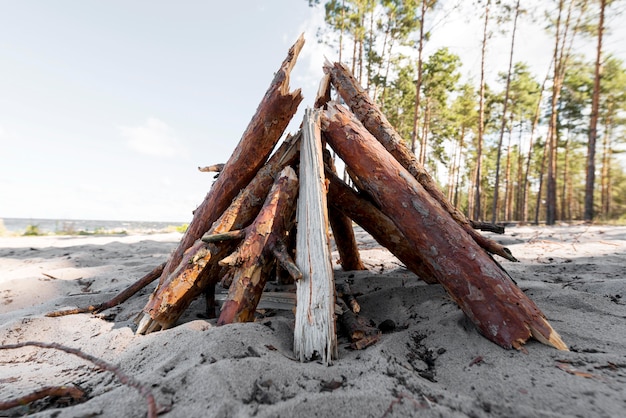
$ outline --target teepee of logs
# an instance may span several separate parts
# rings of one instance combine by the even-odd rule
[[[176,249],[162,269],[157,286],[137,319],[138,333],[144,334],[172,327],[193,300],[204,293],[209,307],[215,306],[215,287],[219,282],[230,289],[217,319],[218,325],[254,320],[254,315],[268,278],[280,274],[296,283],[294,352],[301,361],[317,357],[329,365],[337,354],[336,331],[336,292],[330,255],[329,226],[333,231],[343,267],[346,271],[363,269],[351,223],[356,222],[425,282],[440,284],[485,337],[505,348],[520,348],[531,337],[562,350],[568,349],[536,305],[523,293],[492,255],[515,261],[510,251],[476,231],[477,224],[469,220],[446,199],[424,167],[418,162],[386,118],[344,65],[327,63],[314,108],[306,110],[300,131],[278,143],[302,99],[300,90],[289,91],[289,76],[305,40],[301,36],[289,51],[231,157],[223,167]],[[354,186],[349,186],[336,175],[326,147],[331,148],[345,164]],[[330,100],[332,86],[346,105]]]

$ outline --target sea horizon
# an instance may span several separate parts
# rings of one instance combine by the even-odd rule
[[[32,231],[34,230],[39,234],[64,234],[71,235],[76,234],[80,235],[89,234],[115,234],[173,232],[187,223],[179,221],[146,221],[112,220],[76,219],[42,218],[22,218],[0,217],[0,235],[2,232],[2,224],[6,233],[20,235],[25,234],[28,230]]]

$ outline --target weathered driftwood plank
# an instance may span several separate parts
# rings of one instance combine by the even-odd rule
[[[286,128],[303,98],[299,89],[289,92],[289,76],[304,42],[302,35],[291,48],[256,111],[236,148],[202,203],[194,212],[193,219],[175,251],[171,255],[161,276],[160,286],[180,263],[186,250],[192,246],[210,227],[227,208],[242,188],[246,186],[266,160]]]
[[[502,268],[452,219],[450,215],[424,188],[363,126],[348,110],[334,103],[328,103],[328,110],[323,113],[323,125],[328,142],[342,159],[360,179],[369,194],[415,248],[415,253],[428,268],[470,319],[487,338],[505,348],[519,348],[532,336],[544,343],[564,350],[568,348],[552,328],[541,311],[514,283]]]
[[[294,221],[293,217],[296,204],[296,198],[298,190],[298,180],[294,170],[290,167],[286,167],[280,174],[268,195],[263,207],[254,222],[243,230],[245,239],[233,254],[221,260],[219,264],[230,266],[233,270],[233,279],[227,299],[224,303],[217,324],[223,325],[235,322],[248,322],[254,320],[254,314],[275,259],[282,263],[284,267],[294,275],[295,280],[301,278],[302,274],[296,267],[291,257],[287,254],[284,243],[287,233]],[[220,234],[212,236],[204,236],[203,241],[220,240]]]
[[[307,109],[305,113],[300,156],[300,186],[297,213],[296,263],[304,275],[297,283],[297,301],[294,337],[294,353],[302,362],[318,355],[325,364],[331,364],[333,358],[337,357],[336,327],[334,315],[335,295],[334,281],[330,254],[326,192],[323,163],[319,114],[320,110]]]
[[[511,261],[517,261],[508,249],[476,232],[465,215],[449,202],[425,168],[420,164],[382,112],[366,93],[345,65],[341,63],[332,64],[327,62],[323,70],[331,75],[332,83],[346,103],[365,127],[397,160],[407,170],[413,175],[426,190],[479,245],[488,251]]]
[[[189,305],[208,286],[214,286],[221,276],[218,262],[236,247],[237,242],[229,242],[217,244],[207,244],[198,239],[185,253],[183,259],[177,267],[153,293],[137,319],[138,325],[137,333],[143,334],[172,327]],[[277,175],[284,167],[293,163],[298,158],[300,135],[286,139],[268,161],[216,222],[212,226],[209,231],[210,234],[226,233],[232,230],[239,230],[250,224],[256,217]]]

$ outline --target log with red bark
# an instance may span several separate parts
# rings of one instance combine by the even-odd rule
[[[171,327],[195,298],[201,294],[208,286],[214,286],[221,278],[218,262],[234,250],[238,242],[225,242],[217,244],[208,244],[198,240],[188,249],[179,265],[153,293],[137,320],[138,326],[137,333],[143,334]],[[296,162],[299,150],[300,135],[286,139],[263,167],[258,171],[253,179],[237,197],[230,206],[212,226],[209,231],[210,234],[219,234],[242,229],[250,224],[258,214],[275,178],[284,167]]]
[[[330,206],[342,212],[365,230],[380,244],[397,257],[407,268],[429,284],[437,283],[437,281],[421,260],[415,256],[415,252],[411,244],[393,222],[371,202],[365,196],[361,196],[332,172],[327,171],[326,175],[329,181],[328,197]]]
[[[337,208],[329,203],[328,215],[329,213],[329,221],[333,235],[334,240],[340,257],[339,261],[344,271],[366,270],[366,267],[362,263],[352,224],[352,220]],[[336,170],[330,154],[325,152],[323,156],[326,168],[336,175]]]
[[[299,173],[300,186],[297,212],[296,263],[304,275],[297,283],[297,301],[294,336],[294,352],[296,357],[303,361],[319,356],[324,364],[331,364],[333,358],[337,357],[336,327],[334,314],[335,296],[334,280],[330,252],[326,191],[320,127],[320,110],[306,109],[303,123]]]
[[[360,255],[356,241],[351,219],[334,207],[330,206],[328,211],[329,215],[329,221],[336,247],[340,257],[338,261],[344,271],[350,271],[367,270],[363,264]]]
[[[347,67],[341,63],[332,64],[327,62],[323,70],[331,76],[332,83],[346,103],[368,131],[396,158],[398,162],[416,178],[423,187],[478,244],[488,251],[511,261],[517,261],[509,249],[483,236],[472,228],[470,221],[453,205],[448,201],[423,165],[418,162],[414,155],[408,148],[403,140],[376,105],[363,89]]]
[[[286,128],[303,98],[299,89],[289,92],[289,76],[304,43],[304,39],[301,35],[297,42],[292,46],[264,96],[237,146],[202,203],[194,212],[193,218],[179,245],[170,257],[161,276],[159,285],[161,285],[179,265],[185,252],[202,236],[227,208],[242,188],[246,186],[265,162]]]
[[[294,170],[290,167],[286,167],[280,174],[270,192],[259,214],[251,225],[240,231],[232,231],[227,234],[204,235],[203,242],[219,242],[230,234],[234,236],[239,235],[246,237],[235,252],[220,261],[220,265],[230,266],[233,273],[233,278],[227,298],[223,305],[217,324],[221,325],[237,322],[248,322],[253,320],[255,311],[275,260],[279,262],[288,271],[292,274],[295,280],[299,279],[302,275],[291,258],[287,253],[284,241],[287,237],[287,233],[294,221],[293,217],[298,189],[298,181]]]
[[[552,328],[539,308],[520,290],[503,270],[465,231],[442,206],[372,135],[347,109],[335,103],[328,103],[328,110],[324,112],[322,125],[329,143],[340,157],[361,180],[368,193],[385,214],[391,219],[415,249],[415,256],[419,258],[469,318],[487,338],[505,348],[520,348],[532,336],[541,342],[566,351],[567,346]]]

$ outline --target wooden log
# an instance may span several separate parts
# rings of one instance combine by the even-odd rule
[[[330,206],[342,212],[363,228],[380,244],[393,254],[411,271],[427,283],[431,284],[438,283],[434,276],[415,254],[414,250],[410,243],[393,222],[365,197],[361,196],[332,172],[327,171],[326,175],[329,181],[328,196]]]
[[[539,309],[514,283],[484,250],[452,219],[450,215],[398,161],[378,142],[348,110],[336,104],[328,103],[328,110],[323,113],[323,125],[328,142],[342,159],[359,177],[370,195],[404,235],[415,249],[416,254],[479,330],[490,340],[506,348],[520,348],[532,336],[541,342],[563,350],[567,347]]]
[[[344,271],[366,270],[366,267],[362,263],[352,224],[352,220],[337,208],[330,205],[328,211],[330,224],[336,246],[340,257],[339,261]],[[329,152],[324,152],[323,157],[324,157],[325,165],[332,173],[336,175],[336,170]]]
[[[283,243],[287,233],[294,221],[293,217],[298,189],[298,181],[294,170],[290,167],[286,167],[281,173],[271,190],[260,213],[252,224],[245,229],[245,239],[234,253],[220,261],[220,265],[227,265],[233,267],[233,280],[229,290],[227,299],[223,305],[217,324],[222,325],[237,322],[248,322],[254,320],[254,314],[275,259],[282,263],[293,274],[295,279],[301,277],[302,273],[298,270],[288,254]]]
[[[327,62],[323,70],[331,75],[332,83],[346,103],[365,127],[397,160],[407,170],[415,177],[424,188],[478,244],[486,250],[511,261],[517,261],[509,249],[483,236],[473,229],[469,221],[462,212],[449,202],[425,168],[417,160],[414,155],[408,148],[403,140],[376,105],[363,89],[347,67],[341,63],[332,64]]]
[[[208,244],[198,240],[184,255],[183,260],[164,282],[153,293],[137,319],[138,326],[137,333],[142,334],[172,327],[189,305],[208,286],[213,286],[220,279],[218,262],[236,248],[237,242],[217,244]],[[297,159],[300,142],[300,135],[287,138],[265,165],[259,170],[254,178],[237,197],[230,206],[212,226],[209,231],[210,235],[230,232],[234,230],[239,230],[249,225],[258,214],[275,178],[284,167],[294,163]]]
[[[338,300],[338,303],[342,309],[342,312],[339,316],[339,320],[340,324],[350,339],[352,349],[360,350],[374,344],[380,340],[381,332],[378,328],[371,326],[369,320],[348,308],[347,304],[342,300]]]
[[[319,110],[306,109],[302,129],[303,133],[300,156],[300,186],[297,213],[298,230],[296,240],[296,263],[304,275],[297,283],[297,301],[294,336],[294,352],[296,357],[303,361],[319,356],[324,364],[330,365],[337,356],[336,325],[334,316],[335,294],[334,281],[330,254],[326,192],[323,164]]]
[[[259,105],[236,148],[202,203],[194,212],[193,218],[179,245],[171,255],[161,276],[159,286],[165,281],[182,260],[184,254],[210,227],[229,206],[231,202],[250,181],[265,162],[289,123],[302,99],[300,89],[289,92],[289,77],[305,39],[301,36],[291,48]]]
[[[368,270],[362,263],[352,225],[352,220],[333,206],[330,206],[328,212],[330,225],[333,233],[333,237],[339,254],[339,261],[344,271]]]

